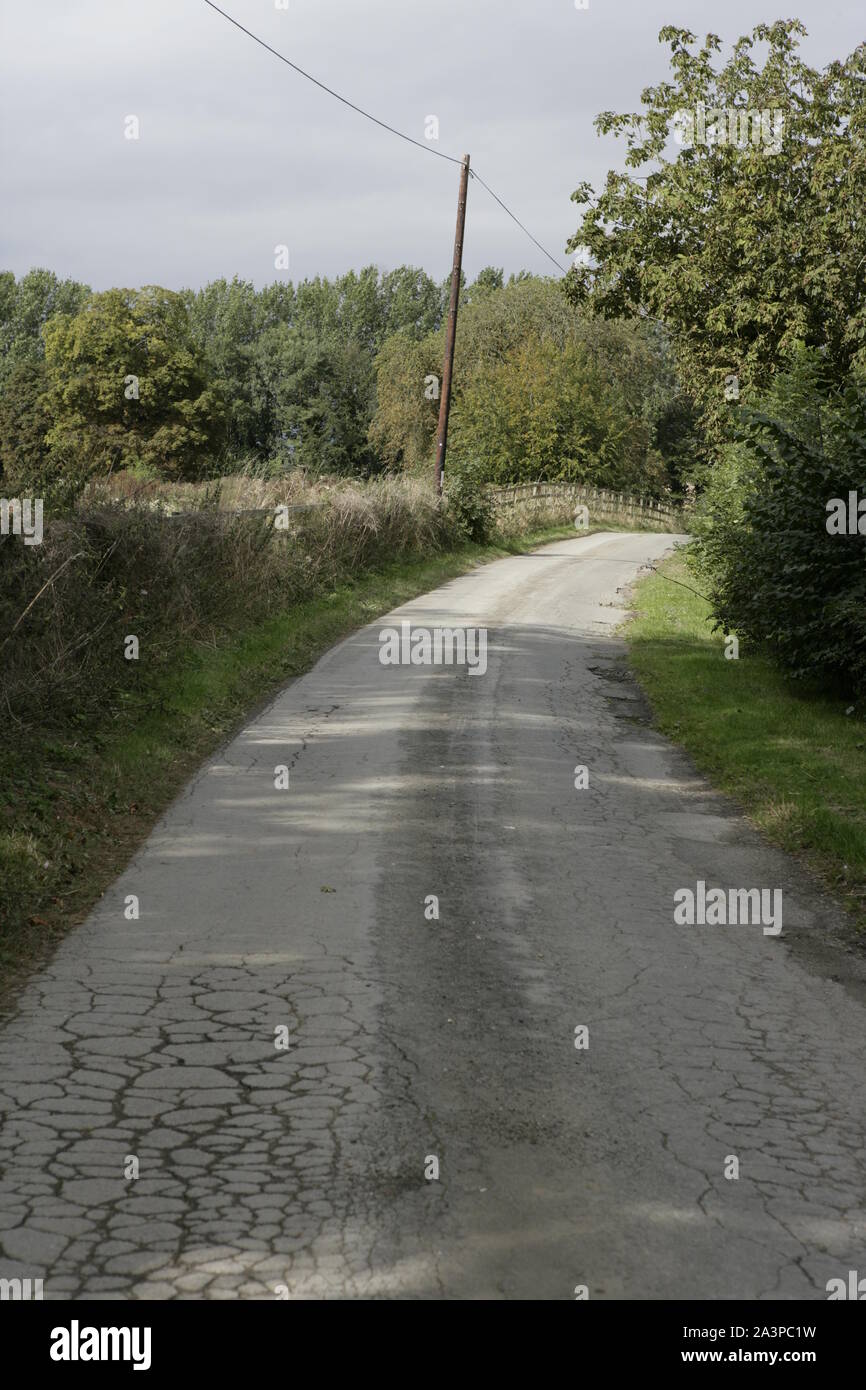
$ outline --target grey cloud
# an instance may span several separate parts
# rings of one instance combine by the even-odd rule
[[[260,284],[274,279],[273,246],[284,241],[290,246],[292,279],[367,265],[418,264],[440,279],[450,268],[457,176],[455,167],[400,142],[326,96],[262,50],[198,0],[64,0],[2,6],[0,185],[3,205],[0,264],[21,273],[38,263],[101,287],[155,282],[177,287],[237,273]],[[733,39],[757,22],[788,11],[779,4],[595,0],[581,13],[571,0],[366,0],[291,0],[288,12],[277,11],[272,0],[225,0],[224,8],[296,62],[381,118],[422,140],[426,115],[440,117],[440,150],[457,156],[469,150],[475,166],[560,262],[578,216],[569,194],[584,177],[598,186],[623,153],[617,142],[597,139],[591,123],[600,109],[633,109],[642,88],[666,75],[666,51],[655,39],[668,21]],[[470,276],[487,263],[547,272],[551,266],[477,184],[471,185],[465,265]],[[820,64],[850,52],[862,36],[858,4],[799,0],[796,10],[810,29],[805,56]],[[141,118],[141,140],[122,138],[126,114]]]

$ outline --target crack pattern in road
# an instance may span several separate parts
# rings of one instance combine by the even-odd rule
[[[381,667],[374,628],[355,634],[281,695],[188,788],[116,885],[28,987],[0,1036],[0,1277],[44,1278],[47,1298],[566,1297],[581,1283],[596,1297],[814,1298],[864,1258],[863,1000],[840,983],[799,949],[819,932],[832,937],[833,911],[791,861],[766,847],[652,727],[610,630],[622,615],[612,596],[667,545],[667,537],[608,536],[501,561],[400,609],[415,622],[489,626],[488,670],[483,680],[458,670]],[[700,878],[723,885],[784,884],[785,936],[769,940],[756,928],[682,928],[673,923],[673,891]],[[123,917],[129,893],[140,902],[140,921]],[[589,768],[589,787],[575,789],[576,764]],[[275,767],[287,767],[291,786],[277,790]],[[573,1046],[576,1026],[589,1029],[586,1050]],[[440,914],[424,916],[432,893]]]

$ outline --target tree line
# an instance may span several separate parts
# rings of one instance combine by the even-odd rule
[[[198,290],[175,291],[157,286],[94,292],[44,269],[0,276],[0,463],[5,493],[42,491],[58,502],[77,494],[89,478],[130,471],[146,478],[200,479],[251,468],[273,474],[298,467],[312,474],[357,475],[429,469],[433,452],[449,286],[405,265],[385,274],[372,266],[339,277],[257,287],[238,278],[217,280]],[[462,289],[451,430],[452,467],[474,467],[488,481],[562,477],[658,494],[680,481],[683,447],[691,422],[665,333],[655,324],[606,324],[568,303],[555,281],[488,267]]]

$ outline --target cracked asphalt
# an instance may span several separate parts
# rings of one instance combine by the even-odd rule
[[[866,1268],[864,1120],[864,971],[835,909],[792,860],[767,846],[650,724],[613,629],[622,620],[623,588],[673,543],[668,536],[611,533],[568,541],[488,565],[408,604],[332,649],[203,768],[91,915],[24,990],[0,1037],[0,1277],[43,1278],[46,1298],[573,1298],[582,1284],[591,1298],[825,1298],[826,1280]],[[380,665],[378,631],[405,617],[417,626],[487,626],[488,671]],[[676,926],[673,893],[696,884],[784,890],[784,932],[771,938],[758,925]],[[428,895],[439,898],[439,920],[424,917]],[[588,767],[589,787],[575,789],[575,766]],[[279,764],[290,768],[289,789],[274,786]],[[589,1028],[587,1049],[574,1047],[577,1027]],[[130,894],[139,900],[138,920],[124,916]]]

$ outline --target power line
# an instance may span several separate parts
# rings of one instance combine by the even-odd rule
[[[562,273],[566,273],[564,269],[546,249],[532,235],[516,216],[475,171],[470,168],[470,176],[478,181],[534,244]]]
[[[204,0],[207,4],[224,18],[253,40],[296,72],[342,103],[374,123],[423,150],[460,166],[461,161],[434,149],[429,145],[416,140],[377,118],[353,103],[292,62],[220,8],[210,0]]]
[[[349,100],[291,61],[210,0],[205,0],[206,4],[243,33],[297,73],[343,104],[380,127],[422,150],[459,166],[463,161],[435,149],[430,145],[419,141],[381,120]],[[566,273],[564,269],[546,249],[532,235],[516,216],[475,171],[471,170],[471,176],[478,181],[534,244],[562,273]]]

